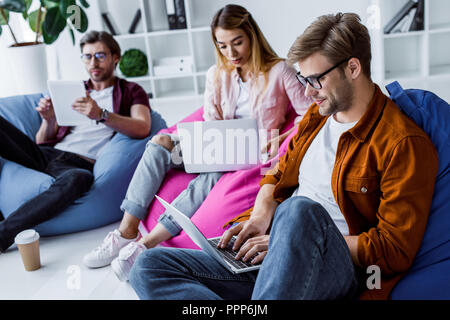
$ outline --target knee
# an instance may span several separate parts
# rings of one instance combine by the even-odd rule
[[[130,280],[133,276],[136,279],[140,277],[140,276],[144,271],[149,270],[160,269],[163,263],[163,262],[160,258],[164,256],[165,248],[156,247],[156,248],[149,249],[140,254],[135,262],[132,267],[130,275]],[[147,278],[153,274],[151,272],[145,275]]]
[[[130,285],[135,289],[136,289],[144,285],[150,285],[153,279],[160,277],[155,270],[165,270],[164,261],[160,258],[165,256],[164,255],[165,248],[160,248],[156,247],[145,251],[139,255],[132,268],[130,272],[129,279]]]
[[[73,169],[68,171],[60,177],[63,179],[70,185],[74,186],[78,186],[80,190],[84,190],[85,191],[89,190],[94,180],[94,176],[93,175],[90,171],[82,169]]]
[[[298,232],[305,228],[310,228],[312,224],[322,224],[328,221],[328,214],[324,208],[318,203],[306,197],[293,197],[286,200],[277,208],[274,219],[274,225],[281,225],[284,230],[290,229],[294,232]]]
[[[157,144],[163,147],[169,151],[170,151],[173,149],[174,145],[170,137],[166,135],[155,135],[151,140],[152,143]]]

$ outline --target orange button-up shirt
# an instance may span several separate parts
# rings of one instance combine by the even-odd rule
[[[358,236],[357,255],[362,268],[373,265],[377,265],[381,271],[381,289],[365,290],[359,298],[387,299],[393,287],[410,267],[419,249],[425,231],[432,199],[438,164],[437,152],[428,136],[410,119],[377,87],[366,112],[354,127],[341,135],[338,145],[331,183],[332,190],[336,201],[347,222],[350,235]],[[289,198],[297,188],[300,164],[308,148],[328,118],[319,114],[317,105],[313,104],[299,124],[298,132],[291,140],[287,151],[275,168],[263,177],[259,185],[275,184],[273,198],[280,203]],[[231,221],[241,221],[249,217],[252,208]]]

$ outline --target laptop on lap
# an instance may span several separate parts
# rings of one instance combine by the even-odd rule
[[[189,218],[173,206],[158,196],[154,195],[168,211],[168,212],[172,217],[193,241],[198,246],[204,251],[220,263],[231,272],[236,274],[246,272],[257,270],[261,267],[261,263],[253,265],[248,262],[244,262],[240,260],[235,260],[236,253],[238,252],[231,249],[235,240],[234,236],[225,249],[217,248],[220,237],[218,237],[207,239],[194,224]],[[249,259],[250,262],[253,259]]]

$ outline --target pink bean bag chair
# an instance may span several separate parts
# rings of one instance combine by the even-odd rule
[[[279,157],[283,155],[287,150],[289,141],[296,133],[294,130],[289,136],[280,146],[278,156],[273,159],[267,164],[258,166],[248,170],[242,170],[233,172],[229,172],[223,175],[213,188],[204,202],[192,217],[192,221],[207,238],[220,236],[224,233],[223,225],[230,220],[253,206],[257,194],[259,190],[259,183],[265,171],[274,167]],[[169,171],[164,181],[159,190],[158,195],[170,203],[185,189],[191,180],[197,176],[196,174],[189,174],[181,170],[174,169]],[[147,219],[141,223],[147,232],[151,230],[157,223],[159,216],[164,212],[164,208],[155,198],[150,205]],[[160,245],[171,247],[199,249],[183,230],[180,234],[165,242]],[[285,132],[291,128],[297,115],[293,108],[290,106],[285,126],[282,128],[281,133]],[[203,121],[203,106],[180,122],[184,122]],[[173,133],[177,130],[176,125],[162,130],[158,133]]]

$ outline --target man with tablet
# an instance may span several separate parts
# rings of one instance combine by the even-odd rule
[[[66,101],[67,108],[72,109],[91,121],[81,121],[71,126],[66,126],[67,122],[61,122],[61,117],[56,117],[52,99],[48,96],[41,99],[36,109],[42,118],[42,122],[34,142],[6,120],[0,116],[0,156],[34,170],[46,173],[54,177],[55,181],[48,189],[25,203],[0,223],[0,252],[5,250],[12,244],[15,235],[25,229],[32,227],[56,216],[91,187],[93,180],[93,167],[98,155],[116,132],[135,138],[144,138],[149,134],[151,126],[150,109],[148,97],[144,89],[137,84],[116,77],[114,72],[121,56],[121,48],[111,35],[105,32],[90,31],[80,40],[81,58],[91,79],[84,82],[84,89],[75,101]],[[50,88],[51,95],[61,95],[56,91]],[[59,96],[58,103],[62,100]]]

